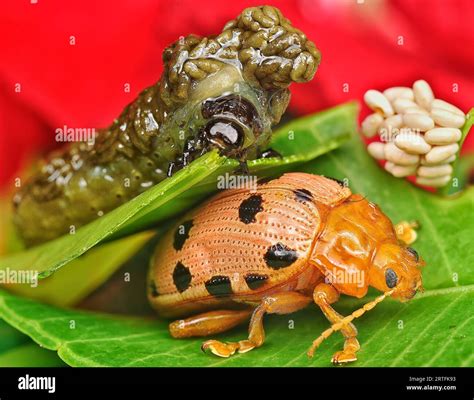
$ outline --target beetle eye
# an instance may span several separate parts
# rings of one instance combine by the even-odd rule
[[[234,148],[238,147],[242,144],[244,136],[243,129],[237,124],[232,121],[227,120],[223,119],[216,119],[208,123],[205,128],[205,134],[208,139],[219,147],[224,149],[230,146]]]
[[[386,284],[388,288],[392,288],[396,286],[398,279],[397,274],[392,269],[388,268],[385,272],[385,276]]]
[[[407,249],[415,258],[418,263],[419,260],[419,256],[416,250],[410,247],[407,247]]]

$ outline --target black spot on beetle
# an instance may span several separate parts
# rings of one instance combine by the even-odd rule
[[[263,185],[273,180],[275,178],[269,177],[262,177],[257,180],[257,184],[259,185]]]
[[[178,262],[175,267],[173,273],[173,281],[179,293],[185,292],[184,291],[189,288],[191,282],[192,276],[190,272],[189,268],[185,267],[181,262]]]
[[[281,173],[279,173],[279,174],[271,176],[266,177],[262,177],[257,180],[257,184],[259,185],[263,185],[274,180],[281,178],[283,174]]]
[[[212,278],[205,282],[205,286],[208,292],[212,295],[218,297],[231,295],[232,293],[231,282],[229,277],[225,276],[217,275],[219,276],[213,276]]]
[[[254,273],[250,273],[252,274],[248,274],[245,276],[245,280],[248,286],[251,290],[255,290],[263,286],[268,279],[268,275],[258,274]]]
[[[156,285],[155,281],[152,280],[150,283],[149,287],[150,289],[150,293],[152,297],[156,297],[159,296],[159,293],[156,287]]]
[[[242,223],[248,224],[256,221],[255,217],[257,213],[263,211],[262,203],[262,199],[261,195],[257,195],[255,194],[244,200],[242,202],[239,207],[239,218]]]
[[[180,224],[177,228],[175,232],[174,237],[173,246],[176,251],[181,250],[189,236],[189,232],[193,225],[193,220],[189,220]]]
[[[346,187],[345,183],[342,181],[336,178],[330,177],[326,177],[326,178],[334,181],[338,183],[339,185],[340,186],[344,188],[345,187]]]
[[[289,266],[298,259],[298,255],[296,250],[292,249],[285,245],[280,242],[276,244],[269,247],[264,257],[266,263],[269,267],[273,269],[277,269],[284,268]]]
[[[306,189],[297,189],[292,191],[296,194],[296,200],[304,202],[312,201],[313,197],[310,191]]]
[[[419,256],[418,252],[414,249],[410,247],[407,247],[407,249],[414,257],[417,263],[419,260]]]
[[[385,272],[385,276],[386,284],[388,288],[394,288],[397,284],[398,278],[396,273],[390,268],[388,268]]]

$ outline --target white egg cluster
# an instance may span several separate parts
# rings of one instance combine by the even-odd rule
[[[369,115],[362,123],[362,131],[365,136],[372,137],[378,134],[381,141],[371,143],[368,147],[369,153],[378,160],[386,160],[385,169],[396,177],[416,176],[416,182],[421,185],[436,187],[443,187],[450,181],[453,170],[452,164],[459,149],[459,142],[462,135],[460,128],[464,125],[466,116],[459,108],[447,102],[435,98],[430,86],[425,80],[419,80],[414,83],[412,88],[406,87],[392,87],[382,92],[375,90],[368,90],[363,97],[367,105],[374,113]]]

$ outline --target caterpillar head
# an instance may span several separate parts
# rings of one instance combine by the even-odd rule
[[[297,29],[273,6],[247,8],[236,19],[226,23],[221,35],[203,38],[192,35],[180,39],[165,50],[163,57],[165,68],[160,84],[160,96],[167,109],[167,115],[172,115],[171,129],[179,130],[202,145],[219,149],[226,155],[242,159],[256,157],[256,151],[267,143],[271,136],[271,127],[279,121],[289,102],[290,94],[288,87],[292,82],[307,82],[313,78],[320,60],[320,54],[313,43],[307,40],[305,35]]]

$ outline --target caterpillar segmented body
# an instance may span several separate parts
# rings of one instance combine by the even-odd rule
[[[240,16],[226,24],[221,35],[203,38],[192,35],[179,40],[167,48],[163,53],[164,72],[156,84],[144,90],[135,101],[128,105],[110,127],[98,132],[94,143],[78,142],[61,151],[53,153],[39,172],[17,192],[14,198],[14,221],[26,244],[32,245],[49,240],[68,232],[71,227],[77,228],[115,208],[161,181],[209,150],[216,148],[223,154],[243,161],[257,157],[271,138],[271,126],[279,121],[288,104],[290,95],[288,88],[291,82],[303,82],[311,80],[318,66],[320,55],[314,44],[306,39],[305,35],[291,25],[276,8],[264,6],[245,9]]]

